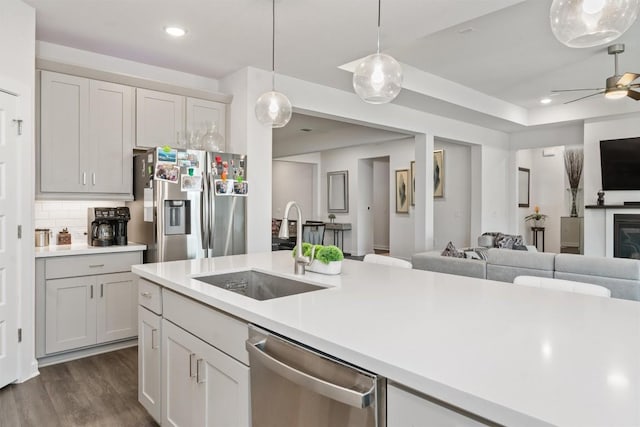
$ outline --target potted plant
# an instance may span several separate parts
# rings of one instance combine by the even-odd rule
[[[542,214],[541,215],[539,206],[535,205],[537,206],[534,206],[534,213],[530,214],[525,217],[525,221],[532,222],[532,226],[535,227],[542,227],[544,224],[545,220],[548,216],[546,214]]]
[[[331,213],[328,215],[328,219],[329,218],[331,223],[334,223],[335,218],[336,218],[335,214]]]
[[[309,243],[303,243],[302,249],[303,255],[309,257],[310,261],[307,265],[306,269],[308,271],[331,275],[340,274],[341,270],[342,261],[344,258],[342,251],[337,246],[331,245],[326,246],[320,245],[313,245]],[[295,257],[295,247],[293,253]]]

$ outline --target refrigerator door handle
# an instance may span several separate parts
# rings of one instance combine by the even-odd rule
[[[213,256],[214,244],[214,237],[215,215],[215,192],[214,179],[213,174],[209,174],[209,191],[208,191],[211,202],[210,202],[208,207],[209,211],[209,221],[208,225],[209,229],[209,248],[211,252],[211,256]]]
[[[209,192],[207,179],[203,179],[203,190],[201,194],[200,200],[201,204],[200,209],[200,221],[201,235],[202,249],[205,250],[205,257],[207,256],[208,242],[209,238],[208,231],[208,200]]]

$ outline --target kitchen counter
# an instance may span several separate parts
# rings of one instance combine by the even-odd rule
[[[35,258],[40,258],[62,256],[94,254],[109,253],[124,252],[141,251],[146,250],[146,245],[140,244],[133,242],[129,242],[128,245],[116,245],[100,247],[96,246],[91,246],[86,243],[74,243],[70,245],[53,245],[35,248]]]
[[[293,261],[288,251],[132,266],[132,271],[146,279],[381,375],[406,386],[504,425],[523,426],[553,425],[572,426],[640,426],[640,302],[605,298],[519,286],[499,282],[344,260],[341,276],[327,276],[309,272],[300,279],[328,288],[324,290],[259,302],[196,280],[194,276],[252,269],[292,278]]]

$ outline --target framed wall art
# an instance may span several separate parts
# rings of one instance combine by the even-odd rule
[[[440,198],[444,197],[444,150],[435,150],[433,155],[434,167],[434,198]]]
[[[396,171],[396,213],[409,213],[410,195],[409,169],[401,169]]]
[[[518,167],[518,207],[530,207],[530,169],[526,168]]]

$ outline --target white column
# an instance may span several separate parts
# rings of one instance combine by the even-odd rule
[[[414,253],[433,249],[434,229],[434,225],[433,212],[434,208],[433,195],[433,160],[434,136],[430,134],[419,134],[415,136],[415,177],[416,183],[415,220],[414,224],[415,230],[415,248]]]

